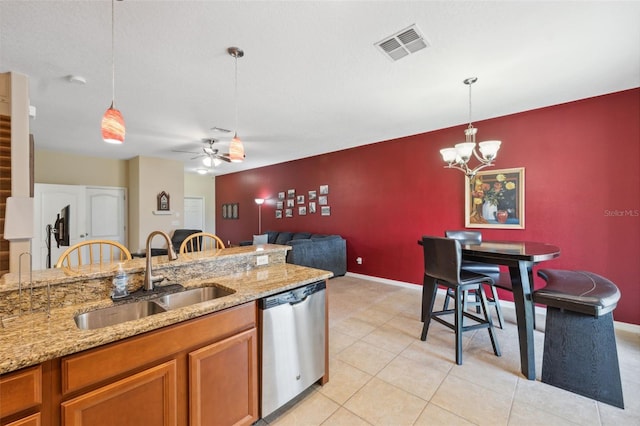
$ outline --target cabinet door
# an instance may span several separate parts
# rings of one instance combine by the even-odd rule
[[[258,374],[257,351],[257,333],[255,328],[238,334],[190,353],[189,358],[190,389],[189,396],[190,424],[194,426],[207,425],[249,425],[258,419]]]
[[[41,424],[41,417],[40,413],[36,413],[34,414],[23,418],[7,424],[6,426],[40,426]]]
[[[61,404],[63,425],[106,426],[136,426],[173,425],[177,424],[177,360],[171,360],[90,392],[84,394]]]

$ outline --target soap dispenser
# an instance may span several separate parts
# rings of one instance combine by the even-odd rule
[[[118,263],[118,268],[112,282],[113,284],[111,299],[116,299],[128,296],[127,286],[128,282],[128,274],[124,271],[122,263]]]

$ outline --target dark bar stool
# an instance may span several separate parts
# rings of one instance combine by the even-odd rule
[[[542,382],[603,402],[620,408],[624,407],[612,313],[621,297],[616,284],[592,272],[542,269],[537,274],[547,282],[547,286],[534,292],[534,302],[547,305],[542,372]]]
[[[487,327],[495,355],[500,356],[500,350],[493,326],[483,285],[493,283],[493,278],[461,269],[462,255],[460,242],[454,239],[423,236],[422,241],[425,268],[423,286],[423,292],[430,292],[432,303],[435,298],[438,285],[440,285],[453,290],[455,309],[444,309],[440,311],[433,311],[433,303],[428,307],[423,306],[423,318],[424,324],[420,340],[426,341],[430,320],[432,319],[455,331],[456,339],[456,361],[457,365],[462,365],[462,332]],[[480,296],[482,318],[463,310],[463,296],[470,290],[476,291]],[[439,316],[454,314],[454,323],[449,322]],[[462,324],[465,318],[473,320],[475,324],[467,325]]]

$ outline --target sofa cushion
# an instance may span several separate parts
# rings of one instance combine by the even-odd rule
[[[277,237],[275,241],[275,244],[286,245],[291,239],[293,235],[293,233],[289,232],[279,232]]]
[[[276,240],[279,234],[279,231],[267,231],[265,232],[268,236],[268,243],[271,244],[275,244],[276,242]]]
[[[253,245],[260,245],[267,244],[268,242],[268,234],[261,234],[259,235],[253,235]]]
[[[307,232],[297,232],[292,236],[291,240],[305,239],[309,239],[310,238],[312,234]]]

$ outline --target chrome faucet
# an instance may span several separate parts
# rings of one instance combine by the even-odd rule
[[[153,237],[157,235],[163,236],[167,243],[168,247],[168,260],[171,261],[176,260],[178,257],[167,233],[160,231],[152,231],[149,235],[146,242],[146,266],[143,284],[143,288],[146,292],[154,289],[154,283],[162,281],[165,278],[161,275],[153,277],[152,273],[152,267],[151,244]]]

